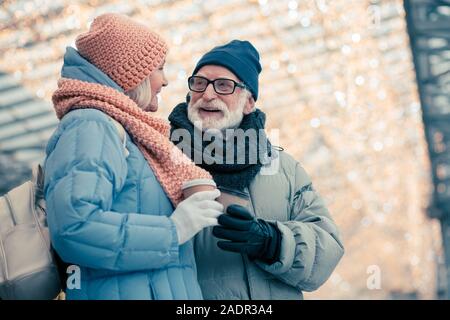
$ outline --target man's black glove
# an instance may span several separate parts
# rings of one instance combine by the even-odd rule
[[[232,204],[226,210],[227,214],[223,214],[219,216],[218,221],[221,226],[215,226],[213,230],[213,235],[221,239],[229,240],[231,241],[218,241],[218,247],[224,250],[246,254],[251,258],[258,259],[270,264],[278,260],[281,243],[281,234],[277,227],[261,219],[257,219],[243,206]]]

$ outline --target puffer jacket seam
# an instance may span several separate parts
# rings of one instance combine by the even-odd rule
[[[316,267],[317,263],[318,251],[320,251],[316,248],[318,248],[318,237],[316,233],[314,233],[315,235],[315,244],[314,249],[315,249],[313,261],[312,266],[310,270],[310,274],[307,279],[300,282],[305,285],[305,289],[309,289],[307,288],[310,287],[308,284],[314,275],[314,268]]]
[[[125,215],[125,221],[122,221],[122,224],[120,229],[122,233],[123,232],[124,236],[123,244],[121,248],[120,247],[120,252],[117,253],[116,258],[113,265],[114,265],[115,269],[117,269],[118,262],[121,257],[121,255],[127,251],[122,248],[124,248],[126,243],[127,243],[127,235],[128,233],[126,229],[128,219],[129,215]],[[122,230],[123,228],[123,231]]]
[[[150,297],[153,299],[151,300],[157,300],[157,294],[153,285],[151,274],[147,273],[147,280]]]
[[[285,178],[290,189],[289,191],[289,195],[292,195],[292,184],[295,184],[295,181],[292,181],[291,176],[293,175],[289,175],[287,172],[286,161],[282,160],[280,155],[280,165],[282,169],[283,174]],[[289,197],[285,199],[287,201],[289,205],[289,210],[290,208],[288,215],[286,218],[289,218],[291,209],[292,204],[291,197]],[[295,176],[295,171],[294,174]],[[284,164],[286,165],[283,165]]]
[[[63,234],[64,233],[62,229],[62,225],[60,222],[59,215],[55,214],[53,218],[54,220],[55,218],[55,223],[57,227],[56,233],[58,236]],[[57,206],[56,201],[56,197],[52,197],[52,204],[53,208],[56,208]],[[72,181],[70,184],[70,192],[72,192]],[[69,176],[69,179],[71,179],[71,176]]]
[[[102,137],[102,146],[100,150],[100,157],[103,153],[104,154],[105,140],[105,134],[106,136],[105,132]],[[94,189],[94,193],[96,194],[100,194],[97,191],[99,186],[99,182],[100,180],[98,176],[96,176],[96,184]],[[113,194],[111,194],[111,201],[113,197]],[[114,187],[113,185],[113,189],[114,191]],[[89,216],[88,217],[89,219]]]
[[[117,277],[117,276],[115,277],[116,281],[117,291],[118,297],[121,301],[122,300],[121,287],[120,283],[121,277]]]
[[[75,203],[74,198],[74,191],[73,193],[74,185],[74,181],[73,177],[74,173],[75,172],[71,171],[70,180],[71,180],[70,187],[71,185],[70,192],[70,196],[71,194],[70,201],[71,199],[71,204]],[[73,159],[77,158],[76,157],[79,143],[79,131],[77,127],[75,138],[75,146],[73,156],[74,156]]]
[[[307,184],[302,187],[297,191],[296,191],[294,195],[293,200],[292,202],[294,203],[296,202],[298,198],[303,197],[304,192],[306,191],[310,191],[314,192],[313,185],[312,187],[312,182],[308,184]],[[301,212],[303,209],[299,211]]]
[[[81,244],[82,245],[87,245],[94,248],[102,249],[108,251],[108,250],[115,253],[116,251],[105,248],[97,245],[85,243],[81,241],[69,239],[65,239],[65,241],[67,241]],[[125,253],[132,252],[161,252],[161,250],[155,249],[129,249],[127,250],[122,250],[122,252],[127,252]]]
[[[164,272],[164,276],[169,288],[169,292],[171,296],[170,300],[174,300],[174,289],[171,282],[171,278],[169,276],[169,269],[171,268],[167,268],[162,272]]]
[[[186,299],[189,299],[189,293],[187,287],[188,289],[187,281],[186,283],[186,279],[187,278],[183,277],[183,281],[184,287],[183,289],[185,294]],[[186,268],[182,267],[182,269],[185,273],[186,269]]]
[[[136,194],[137,208],[137,212],[142,212],[141,203],[141,193],[142,187],[141,189],[142,177],[143,173],[142,173],[144,169],[145,161],[141,161],[141,166],[139,175],[137,175],[135,183],[136,183]],[[151,167],[150,170],[152,170]]]
[[[136,227],[142,226],[143,228],[156,229],[166,229],[166,227],[165,226],[151,225],[143,226],[140,224],[129,223],[130,226],[138,226]],[[110,226],[116,226],[116,224],[100,221],[90,221],[87,219],[82,222],[84,222],[99,223]],[[115,211],[110,211],[113,212],[119,213],[121,212]],[[140,213],[136,213],[134,214],[138,214]],[[157,215],[153,215],[151,216],[155,216]]]

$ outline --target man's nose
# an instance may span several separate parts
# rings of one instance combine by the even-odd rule
[[[209,83],[204,92],[203,93],[203,99],[207,101],[210,101],[216,98],[217,98],[217,93],[215,91],[212,83]]]

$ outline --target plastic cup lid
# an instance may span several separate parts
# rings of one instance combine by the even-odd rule
[[[186,189],[194,186],[203,185],[208,185],[216,187],[216,183],[211,179],[194,179],[183,183],[182,188],[182,189]]]
[[[229,188],[223,186],[219,186],[218,189],[222,192],[224,192],[238,197],[243,198],[248,200],[249,199],[249,195],[246,192]]]

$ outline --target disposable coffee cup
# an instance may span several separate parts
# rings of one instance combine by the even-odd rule
[[[249,195],[245,192],[228,188],[219,185],[218,189],[219,189],[221,193],[217,200],[219,202],[223,205],[224,209],[224,213],[229,205],[236,204],[240,205],[244,207],[248,208],[249,204]]]
[[[217,187],[215,182],[211,179],[194,179],[184,183],[182,186],[182,190],[184,199],[186,199],[192,195],[198,192],[205,191],[212,191],[216,189]]]

